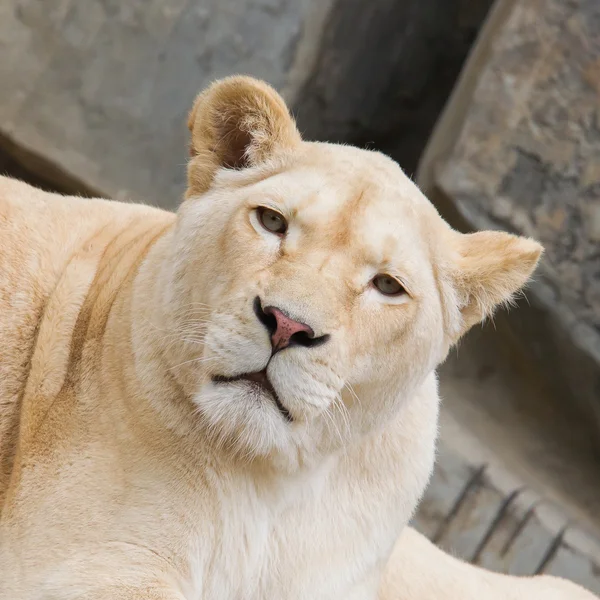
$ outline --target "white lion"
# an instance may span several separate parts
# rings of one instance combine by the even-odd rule
[[[191,152],[188,194],[176,215],[145,206],[54,196],[6,178],[0,180],[0,588],[1,600],[334,600],[573,600],[593,597],[575,585],[556,578],[514,578],[487,572],[449,557],[406,526],[428,482],[433,465],[439,402],[434,371],[454,343],[524,285],[542,253],[538,243],[497,231],[463,235],[451,229],[395,163],[381,154],[335,145],[303,142],[281,98],[264,83],[237,76],[216,83],[199,97],[190,116]]]

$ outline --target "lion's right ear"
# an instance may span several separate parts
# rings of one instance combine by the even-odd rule
[[[203,193],[209,188],[216,172],[221,168],[241,169],[261,164],[279,151],[292,148],[300,143],[301,137],[283,99],[272,87],[261,81],[246,76],[233,76],[215,82],[198,96],[189,115],[188,124],[191,134],[190,152],[191,158],[188,168],[188,196]]]
[[[481,231],[474,233],[465,234],[454,232],[448,246],[454,249],[451,277],[461,315],[460,323],[452,335],[454,342],[474,325],[491,316],[498,305],[509,302],[525,285],[534,271],[543,252],[542,246],[534,240],[500,231]]]

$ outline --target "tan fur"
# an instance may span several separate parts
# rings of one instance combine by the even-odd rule
[[[269,157],[298,146],[302,140],[288,113],[287,107],[279,95],[268,85],[247,77],[230,77],[214,84],[198,96],[188,118],[188,127],[191,131],[188,196],[205,192],[209,188],[215,173],[221,167],[237,168],[259,164]]]
[[[245,77],[220,81],[199,96],[189,120],[192,139],[187,198],[176,215],[147,207],[47,194],[10,179],[0,178],[0,599],[90,599],[362,599],[429,600],[446,580],[444,599],[574,598],[585,593],[569,583],[492,577],[446,556],[405,527],[429,479],[433,463],[439,402],[434,371],[456,339],[524,285],[542,250],[537,243],[500,233],[462,235],[451,230],[395,163],[381,155],[346,147],[302,142],[280,96],[265,84]],[[291,347],[271,357],[269,335],[252,310],[254,297],[283,309],[329,339],[317,348]],[[271,397],[239,383],[214,383],[212,377],[262,370],[268,362],[268,376],[293,421],[287,423]],[[286,236],[277,237],[260,226],[255,208],[262,205],[277,209],[290,221]],[[395,298],[383,297],[369,282],[382,271],[402,279],[408,294]]]

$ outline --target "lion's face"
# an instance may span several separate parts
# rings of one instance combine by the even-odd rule
[[[281,103],[266,86],[242,79],[245,103],[230,103],[234,110],[250,112],[252,118],[223,118],[222,127],[238,127],[228,134],[232,144],[216,162],[208,185],[199,183],[211,168],[206,159],[221,151],[208,133],[195,129],[194,122],[218,118],[206,108],[223,99],[213,90],[201,96],[191,120],[193,136],[189,197],[180,210],[174,244],[175,270],[171,300],[174,325],[185,348],[185,376],[207,431],[224,447],[247,458],[268,457],[289,469],[333,450],[393,417],[443,358],[454,341],[497,302],[506,298],[527,278],[519,268],[519,281],[496,293],[490,283],[483,299],[463,288],[469,274],[464,267],[468,238],[451,230],[397,164],[382,155],[354,148],[301,142],[287,113],[280,117],[267,101]],[[512,243],[522,260],[527,253],[530,271],[540,252],[535,244],[500,233],[504,252]],[[252,95],[262,98],[257,109],[269,117],[263,124],[251,105]],[[261,154],[260,142],[271,146]],[[219,106],[219,115],[225,114],[227,106]]]

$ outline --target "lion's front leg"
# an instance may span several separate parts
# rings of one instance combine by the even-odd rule
[[[396,544],[380,585],[379,600],[597,600],[594,595],[577,585],[562,579],[548,576],[526,577],[518,577],[498,574],[461,561],[439,549],[426,538],[410,527],[406,527]]]

